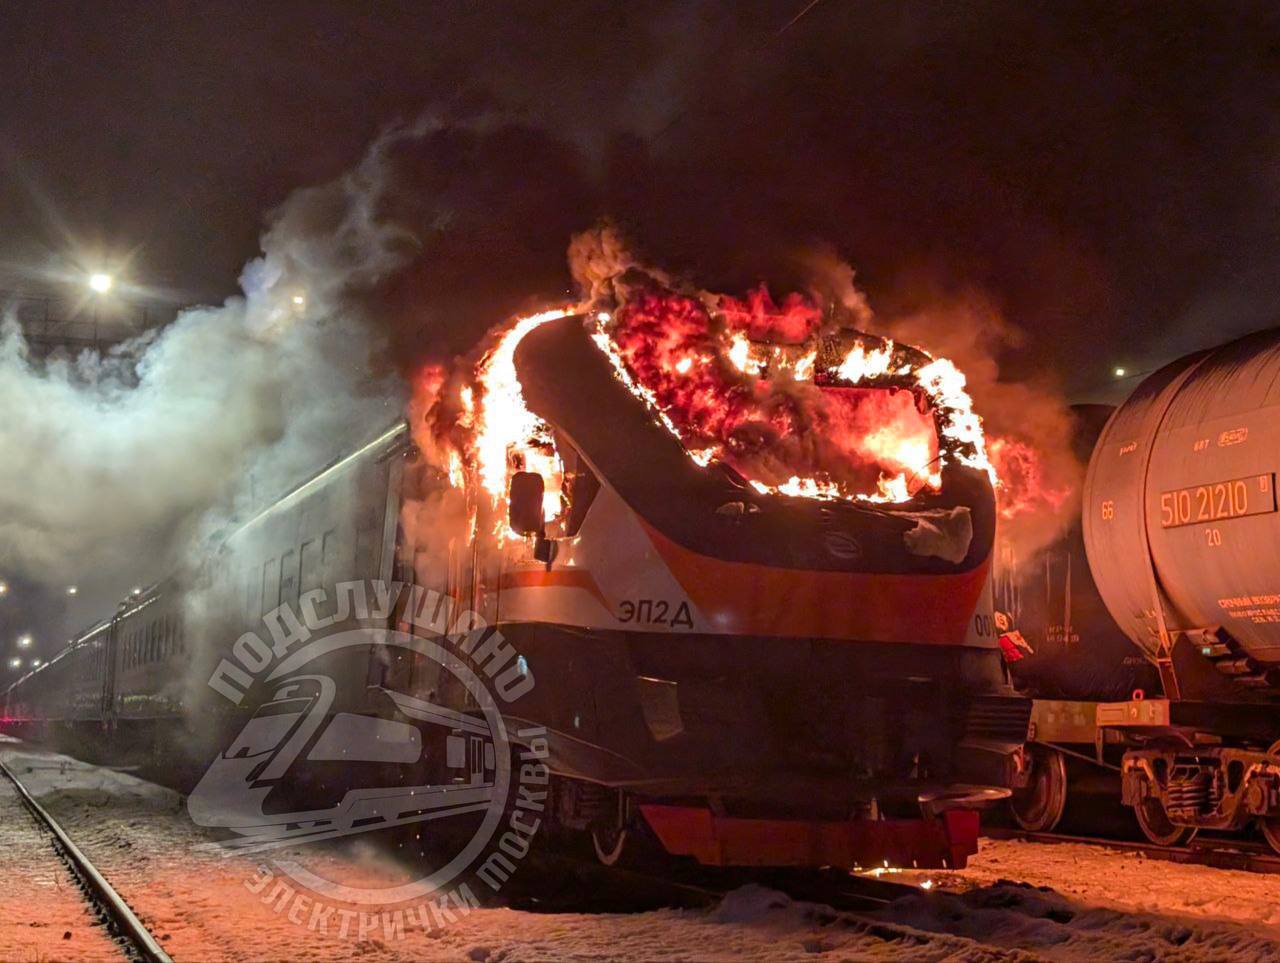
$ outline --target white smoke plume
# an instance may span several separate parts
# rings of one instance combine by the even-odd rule
[[[127,584],[169,572],[227,517],[278,492],[346,445],[393,420],[403,408],[399,382],[369,374],[380,340],[352,301],[399,266],[410,247],[401,229],[374,217],[385,183],[385,152],[405,131],[380,138],[357,169],[329,185],[297,191],[271,216],[260,256],[244,267],[240,293],[220,306],[186,309],[170,324],[100,354],[39,360],[32,357],[15,320],[5,321],[0,341],[0,569],[53,585]]]

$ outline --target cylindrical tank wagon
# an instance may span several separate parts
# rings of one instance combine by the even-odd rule
[[[1280,525],[1275,486],[1280,444],[1280,332],[1267,331],[1175,362],[1148,378],[1106,424],[1091,458],[1084,494],[1083,523],[1090,564],[1111,616],[1159,668],[1167,697],[1233,699],[1280,694]],[[1188,648],[1234,685],[1225,688],[1194,659],[1185,659],[1179,648]]]
[[[1096,631],[1121,631],[1159,673],[1152,685],[1119,702],[1109,690],[1091,696],[1036,698],[1030,737],[1045,774],[1032,785],[1066,793],[1052,778],[1064,756],[1091,758],[1097,765],[1119,770],[1122,797],[1151,841],[1177,844],[1199,829],[1236,831],[1256,824],[1280,852],[1280,518],[1275,487],[1280,455],[1280,332],[1278,328],[1182,358],[1150,376],[1107,420],[1090,457],[1081,506],[1083,537],[1091,577],[1111,619]],[[1023,808],[1044,818],[1025,828],[1052,829],[1052,806]]]

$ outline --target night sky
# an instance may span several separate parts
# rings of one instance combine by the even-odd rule
[[[1017,362],[1055,367],[1076,394],[1105,382],[1114,363],[1138,370],[1182,350],[1272,323],[1280,242],[1280,9],[1271,3],[881,3],[822,0],[788,26],[809,0],[768,3],[297,3],[10,3],[0,9],[0,217],[0,257],[22,286],[21,271],[73,250],[130,260],[128,274],[177,301],[222,300],[255,250],[264,215],[296,187],[332,179],[355,162],[382,125],[434,108],[459,114],[499,109],[564,148],[550,177],[545,155],[525,169],[517,156],[486,184],[497,198],[537,191],[540,204],[521,209],[550,223],[519,238],[513,283],[537,293],[559,281],[566,233],[608,213],[629,229],[652,260],[691,271],[711,286],[787,280],[787,258],[798,246],[824,241],[854,265],[879,311],[907,310],[938,293],[977,288],[1028,334]],[[460,268],[458,285],[477,280]]]
[[[0,288],[59,293],[49,267],[109,267],[162,304],[218,303],[233,292],[271,213],[297,188],[331,181],[356,164],[381,129],[430,113],[462,122],[494,117],[491,134],[443,133],[398,160],[397,216],[434,232],[423,258],[368,296],[387,317],[393,352],[460,351],[504,314],[566,293],[565,250],[571,233],[611,217],[649,260],[718,290],[801,285],[806,254],[822,249],[850,262],[877,312],[892,319],[953,298],[981,297],[1022,334],[1002,350],[1005,377],[1059,379],[1073,400],[1116,394],[1115,366],[1139,373],[1188,350],[1275,323],[1280,247],[1280,5],[1259,3],[713,2],[340,2],[10,2],[0,11]]]

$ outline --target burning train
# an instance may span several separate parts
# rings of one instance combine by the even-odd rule
[[[1080,518],[1064,539],[1016,575],[1006,567],[996,579],[997,603],[1010,630],[1004,642],[1014,655],[1013,673],[1036,699],[1030,733],[1031,787],[1014,797],[1014,814],[1027,829],[1049,830],[1059,822],[1069,794],[1067,761],[1116,774],[1122,799],[1150,841],[1177,844],[1199,831],[1239,831],[1255,827],[1280,852],[1280,727],[1275,713],[1280,690],[1280,598],[1277,594],[1277,531],[1275,411],[1280,331],[1270,330],[1178,360],[1149,376],[1117,410],[1081,410],[1081,448],[1091,451]]]
[[[451,755],[442,741],[478,710],[474,693],[418,658],[389,655],[378,634],[391,628],[454,645],[482,628],[498,639],[487,651],[528,684],[502,710],[509,733],[544,731],[557,826],[590,834],[599,859],[613,864],[646,843],[711,864],[960,865],[976,847],[977,809],[1003,797],[1020,766],[1029,705],[1006,686],[989,580],[997,507],[981,430],[956,369],[917,350],[834,326],[805,301],[707,300],[651,288],[618,303],[544,312],[504,325],[465,366],[422,372],[409,418],[264,508],[229,536],[203,576],[201,646],[187,642],[193,588],[175,580],[142,593],[4,693],[9,728],[172,754],[194,721],[179,669],[199,649],[235,653],[272,609],[329,596],[339,584],[374,579],[399,588],[373,618],[326,610],[331,627],[366,632],[366,644],[328,653],[326,676],[353,683],[325,696],[326,715],[397,720],[415,699],[439,722],[441,751],[413,742],[396,760],[408,785]],[[254,726],[242,757],[316,759],[306,795],[339,807],[350,759],[303,747],[303,711],[257,711],[249,700],[197,721],[207,731]],[[467,618],[429,631],[411,605],[426,597]],[[291,756],[259,743],[270,735],[293,743]],[[261,770],[223,752],[227,767]],[[269,704],[293,704],[292,688]]]

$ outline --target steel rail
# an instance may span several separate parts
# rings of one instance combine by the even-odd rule
[[[1237,870],[1265,874],[1280,874],[1280,857],[1264,845],[1225,838],[1194,838],[1187,844],[1176,846],[1162,845],[1145,841],[1018,830],[992,827],[982,833],[990,838],[1004,840],[1015,839],[1048,844],[1065,844],[1070,843],[1098,846],[1135,853],[1154,859],[1178,863],[1204,865],[1212,868]]]
[[[171,959],[128,905],[49,813],[40,805],[8,766],[0,760],[0,771],[14,786],[21,800],[37,821],[49,831],[53,839],[54,846],[121,935],[127,940],[138,957],[150,963],[172,963]]]

